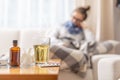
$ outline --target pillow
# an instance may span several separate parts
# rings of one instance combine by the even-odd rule
[[[105,41],[100,42],[94,41],[85,41],[85,42],[81,44],[80,51],[81,51],[85,54],[89,54],[89,56],[100,54],[107,53],[113,50],[120,42],[119,41],[111,40],[107,40]]]
[[[116,46],[120,44],[120,42],[115,40],[108,40],[106,41],[105,41],[97,43],[96,50],[97,50],[99,54],[104,53],[106,53],[112,51]]]

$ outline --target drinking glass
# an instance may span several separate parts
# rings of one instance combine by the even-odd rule
[[[33,44],[34,49],[35,61],[36,64],[43,63],[47,63],[49,58],[49,52],[50,42],[50,38],[48,37],[39,37],[34,40],[36,40],[34,46]]]

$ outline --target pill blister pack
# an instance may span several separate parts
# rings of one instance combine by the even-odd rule
[[[40,67],[56,67],[60,66],[60,63],[46,63],[42,64],[39,64]]]

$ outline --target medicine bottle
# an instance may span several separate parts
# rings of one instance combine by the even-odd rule
[[[10,66],[20,66],[20,47],[18,47],[18,41],[17,40],[13,40],[13,47],[10,48]]]

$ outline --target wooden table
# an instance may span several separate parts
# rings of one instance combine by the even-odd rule
[[[0,80],[57,80],[59,72],[59,67],[46,67],[42,68],[39,66],[35,66],[37,65],[28,67],[24,68],[15,67],[17,68],[11,68],[7,67],[3,68],[0,67]],[[60,60],[54,60],[52,61],[60,63]]]

